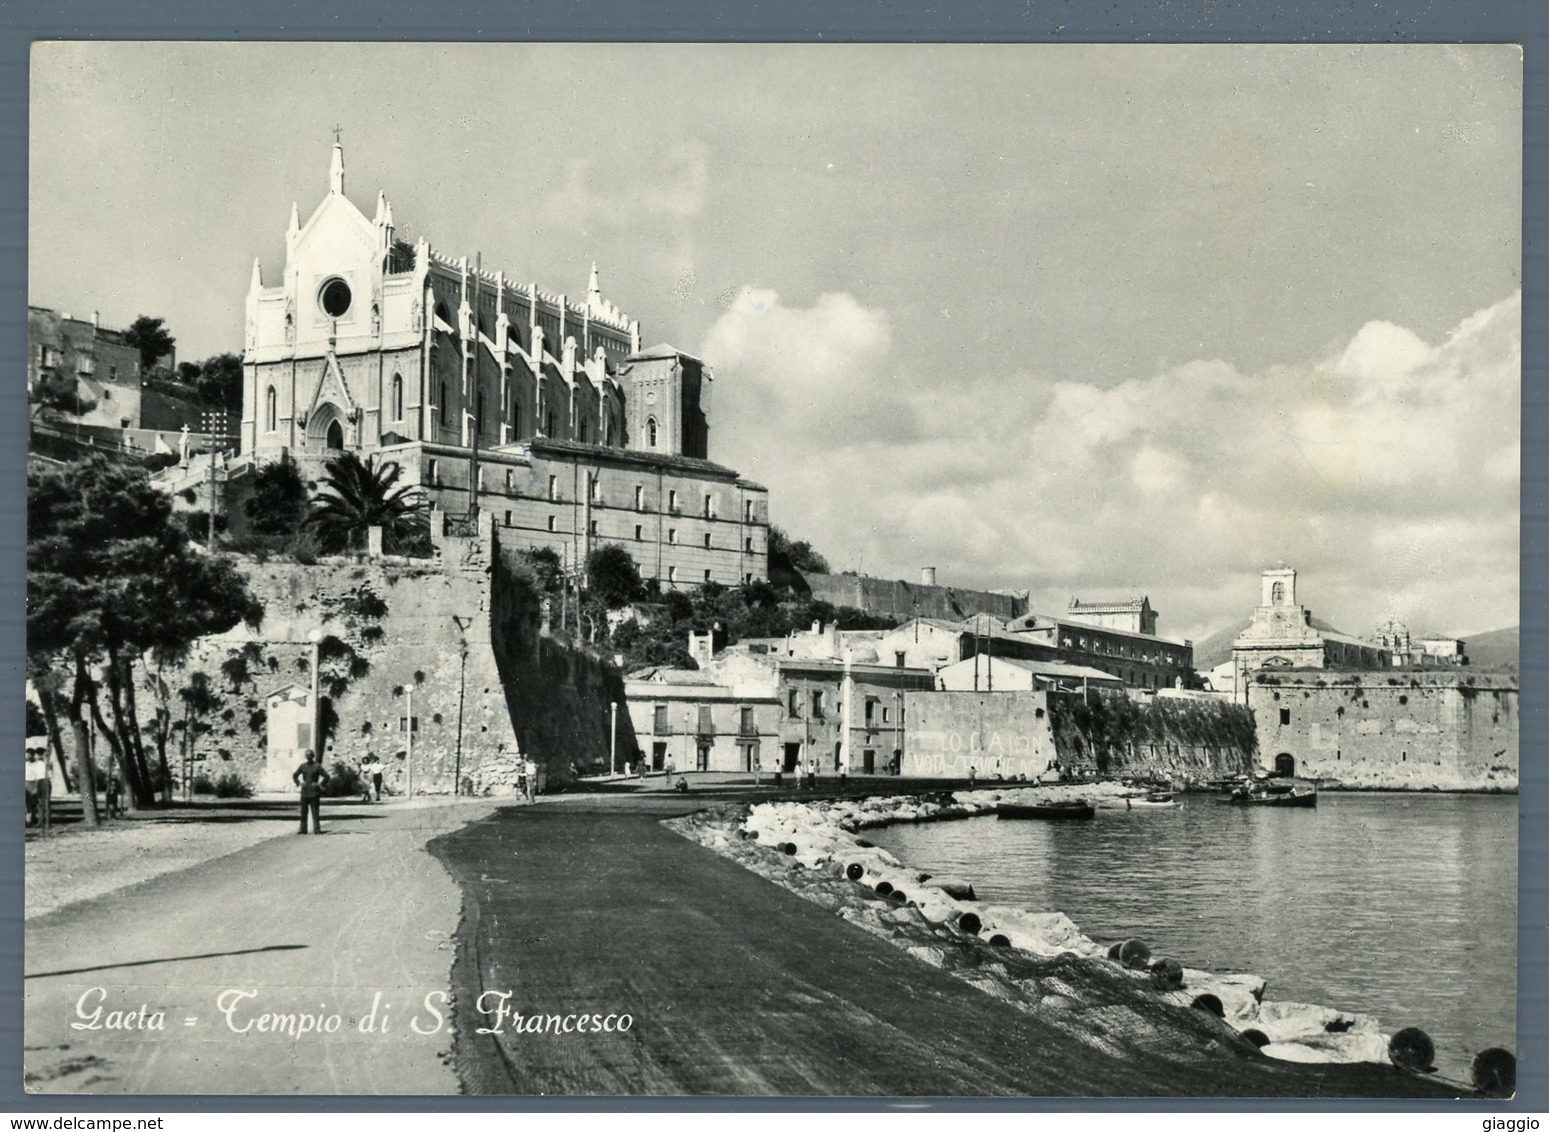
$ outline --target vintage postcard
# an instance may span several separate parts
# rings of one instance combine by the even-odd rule
[[[1515,1085],[1523,61],[1514,45],[816,45],[41,42],[32,47],[29,217],[25,1088],[41,1094],[1487,1098]]]

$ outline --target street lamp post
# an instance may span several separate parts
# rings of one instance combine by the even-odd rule
[[[322,766],[324,762],[324,755],[322,739],[322,717],[320,699],[320,645],[323,635],[320,629],[312,629],[307,636],[311,643],[310,682],[310,702],[312,720],[311,737],[311,745],[317,756],[318,765]]]
[[[455,757],[454,764],[454,795],[461,796],[461,769],[464,713],[466,664],[468,653],[466,630],[472,623],[473,618],[453,614],[453,619],[462,634],[460,655],[459,694]]]
[[[411,683],[406,689],[406,705],[407,719],[405,724],[406,732],[406,764],[407,780],[406,795],[411,800],[413,796],[413,737],[414,733],[413,694],[413,687]]]
[[[618,702],[610,702],[610,773],[614,775],[619,774],[617,763],[617,722]]]

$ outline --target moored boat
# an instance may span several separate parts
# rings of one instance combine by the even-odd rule
[[[1179,803],[1171,793],[1161,792],[1155,792],[1142,797],[1132,797],[1126,798],[1127,808],[1134,809],[1173,809],[1179,807]]]
[[[1292,787],[1271,792],[1267,791],[1245,789],[1233,794],[1230,801],[1235,804],[1297,808],[1312,808],[1317,806],[1317,789],[1307,786],[1292,786]]]
[[[1056,802],[1041,804],[1029,804],[1001,803],[996,810],[999,818],[1045,820],[1089,820],[1095,818],[1095,807],[1085,801],[1077,800],[1068,802]]]

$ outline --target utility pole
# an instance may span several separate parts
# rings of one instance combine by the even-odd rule
[[[617,720],[618,702],[610,702],[610,773],[618,774],[617,759]]]
[[[413,711],[413,687],[411,683],[406,689],[406,706],[407,718],[405,723],[406,737],[406,744],[407,798],[412,799],[413,795],[413,741],[415,721]]]
[[[472,618],[453,615],[454,622],[462,633],[462,642],[460,654],[459,694],[455,757],[454,764],[454,795],[460,795],[462,791],[461,765],[464,717],[466,664],[468,652],[466,631],[472,622]]]
[[[323,635],[320,629],[312,629],[309,634],[311,645],[310,697],[309,702],[312,720],[311,746],[317,756],[318,766],[324,765],[324,753],[322,739],[322,721],[320,699],[320,643]]]

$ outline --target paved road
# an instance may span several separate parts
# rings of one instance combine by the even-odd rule
[[[1243,1051],[1243,1042],[1225,1042],[1203,1016],[1167,1022],[1121,975],[1087,977],[1131,1023],[1119,1041],[1090,1045],[905,954],[898,948],[660,826],[659,819],[694,803],[657,797],[579,799],[496,814],[433,843],[466,890],[456,968],[459,1073],[475,1093],[570,1094],[1443,1096],[1446,1090],[1382,1066],[1296,1066]],[[480,993],[504,991],[523,1016],[630,1014],[627,1033],[515,1033],[508,1017],[497,1034],[476,1035],[477,1026],[493,1027],[493,997],[478,1011]]]
[[[450,1049],[449,1034],[412,1035],[406,1016],[427,992],[447,989],[461,896],[443,868],[423,849],[426,841],[490,810],[488,802],[425,807],[357,807],[352,815],[326,809],[324,836],[287,836],[31,920],[25,927],[25,1064],[27,1088],[44,1092],[367,1094],[437,1094],[458,1092],[458,1081],[440,1054]],[[340,1017],[336,1033],[292,1038],[258,1032],[257,1017],[266,1012]],[[87,1015],[99,1004],[104,1028],[116,1010],[150,1022],[159,1009],[165,1029],[72,1029],[83,993]],[[386,1035],[362,1035],[357,1027],[379,989],[391,1007]],[[225,990],[259,993],[234,1001],[230,1024],[216,1001]],[[420,1008],[423,1029],[433,1017]]]

